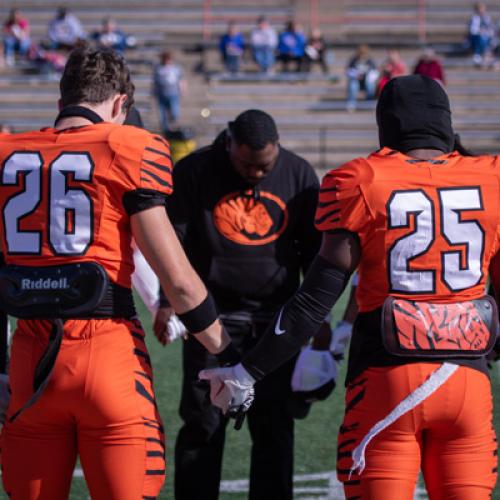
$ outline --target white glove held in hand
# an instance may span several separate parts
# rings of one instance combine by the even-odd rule
[[[185,337],[188,333],[184,325],[174,313],[169,319],[166,326],[167,330],[167,335],[170,343],[179,338]]]
[[[213,405],[221,409],[224,414],[234,415],[240,412],[246,412],[250,407],[254,398],[254,388],[255,380],[245,369],[241,363],[228,367],[203,370],[199,373],[200,380],[208,380],[210,383],[210,398]]]
[[[334,356],[338,357],[342,357],[346,347],[351,337],[352,331],[352,324],[348,322],[344,321],[340,321],[332,331],[332,337],[330,345],[330,351]]]
[[[9,402],[10,398],[9,379],[8,375],[4,374],[0,374],[0,424],[4,423]]]
[[[313,350],[309,345],[301,350],[296,362],[291,382],[292,390],[295,392],[312,391],[322,386],[332,380],[336,380],[337,374],[337,365],[330,351],[325,351]]]

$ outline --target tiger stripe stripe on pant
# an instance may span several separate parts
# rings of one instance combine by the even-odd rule
[[[2,462],[4,487],[12,500],[67,500],[77,455],[78,454],[92,500],[124,500],[153,499],[157,497],[163,484],[165,475],[165,446],[164,431],[157,407],[154,393],[151,365],[144,340],[144,333],[139,322],[117,319],[98,320],[70,320],[65,323],[63,342],[50,382],[39,400],[12,422],[5,425],[2,437]],[[45,347],[50,329],[48,322],[36,321],[19,321],[13,341],[10,374],[12,394],[8,415],[13,414],[31,395],[34,368]]]
[[[492,422],[492,400],[490,384],[486,376],[477,370],[461,366],[442,387],[424,401],[373,438],[366,450],[366,468],[360,475],[350,472],[353,463],[351,453],[374,424],[384,418],[403,399],[425,381],[440,364],[434,363],[415,363],[400,366],[368,368],[347,387],[345,416],[338,435],[337,474],[344,487],[346,499],[395,500],[412,499],[419,471],[422,470],[430,499],[478,500],[489,499],[497,478],[497,444]]]

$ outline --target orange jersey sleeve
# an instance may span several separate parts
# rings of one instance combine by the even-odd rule
[[[109,145],[116,155],[111,174],[117,181],[117,188],[126,192],[131,192],[141,190],[155,191],[159,194],[167,196],[173,192],[172,177],[172,164],[168,142],[159,136],[151,134],[135,127],[123,126],[111,132],[109,139]]]
[[[346,164],[335,170],[330,171],[323,179],[321,186],[315,220],[315,225],[319,231],[332,231],[342,229],[358,234],[362,240],[370,227],[371,213],[364,194],[364,185],[369,183],[372,176],[369,167],[364,159],[358,159]]]

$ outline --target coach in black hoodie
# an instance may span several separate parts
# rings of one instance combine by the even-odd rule
[[[301,273],[307,268],[319,249],[320,238],[313,223],[319,188],[318,179],[308,162],[279,145],[277,128],[272,117],[260,110],[248,110],[238,116],[211,145],[194,152],[179,162],[174,169],[174,193],[167,203],[169,216],[192,264],[214,297],[223,322],[239,352],[245,352],[253,346],[275,314],[298,287]],[[175,495],[177,500],[214,500],[218,498],[225,431],[227,420],[208,400],[208,383],[197,380],[200,369],[216,365],[216,361],[190,336],[184,344],[184,375],[180,414],[185,423],[177,437],[175,459]],[[252,445],[249,499],[258,500],[283,500],[292,498],[293,476],[293,417],[290,411],[290,380],[294,365],[294,359],[257,385],[255,401],[248,414]],[[173,312],[164,302],[155,319],[155,335],[165,344],[165,321]]]

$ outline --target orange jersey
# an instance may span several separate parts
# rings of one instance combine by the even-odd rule
[[[365,312],[380,307],[388,295],[438,302],[454,302],[478,298],[484,294],[489,263],[499,247],[500,224],[500,156],[464,157],[455,152],[429,160],[418,160],[384,147],[367,158],[356,159],[329,173],[323,179],[316,217],[316,227],[322,231],[348,230],[359,236],[362,249],[357,296],[360,311]]]
[[[112,281],[130,289],[133,269],[129,207],[125,210],[124,199],[135,192],[145,192],[153,196],[170,194],[172,190],[170,151],[166,140],[135,127],[100,123],[61,131],[49,128],[38,131],[0,137],[0,163],[1,167],[0,200],[0,243],[7,263],[31,266],[56,265],[79,261],[95,261],[104,267]]]

